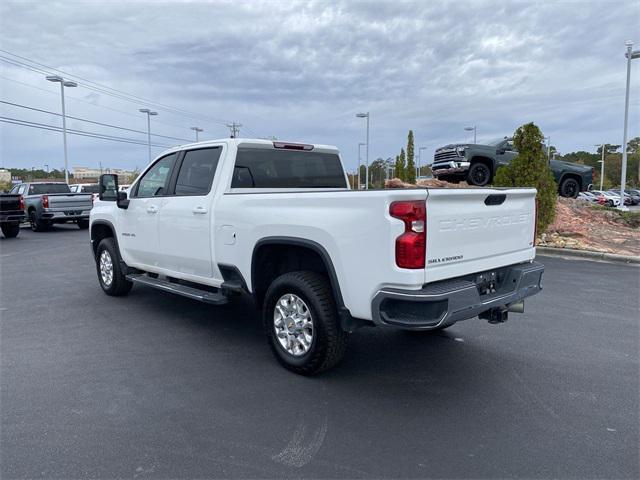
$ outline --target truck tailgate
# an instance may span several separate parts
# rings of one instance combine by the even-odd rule
[[[5,195],[0,195],[0,211],[2,212],[17,211],[21,210],[20,207],[20,195],[16,194],[11,195],[7,194]]]
[[[427,233],[425,283],[487,270],[533,259],[535,255],[534,239],[535,221],[535,202],[536,190],[531,188],[513,189],[496,189],[479,188],[475,189],[429,189],[427,203]]]
[[[92,194],[77,193],[79,194],[70,193],[68,194],[49,194],[49,208],[54,211],[77,210],[90,210],[92,207]]]

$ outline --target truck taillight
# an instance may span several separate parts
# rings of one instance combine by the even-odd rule
[[[24,211],[25,207],[24,197],[21,195],[20,195],[19,200],[19,209]]]
[[[42,207],[45,208],[49,208],[49,200],[48,195],[43,195],[42,198]]]
[[[424,201],[398,201],[391,203],[389,211],[391,216],[399,219],[404,222],[405,232],[396,239],[395,248],[396,263],[399,268],[418,269],[425,267],[426,247],[426,206]]]

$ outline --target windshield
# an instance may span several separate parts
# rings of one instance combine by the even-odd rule
[[[32,184],[29,186],[29,190],[28,194],[45,194],[66,193],[70,193],[70,189],[68,185],[63,183],[43,183],[41,184]]]
[[[506,139],[503,137],[499,138],[496,138],[486,142],[486,145],[492,146],[496,146],[505,141]]]

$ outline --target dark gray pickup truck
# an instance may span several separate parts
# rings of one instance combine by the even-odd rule
[[[0,194],[0,227],[3,233],[6,238],[14,238],[19,234],[20,224],[25,219],[24,206],[24,200],[22,196],[18,194]]]
[[[71,193],[69,186],[65,183],[49,182],[32,182],[19,184],[12,188],[11,193],[22,195],[24,199],[24,206],[33,231],[46,231],[53,223],[60,223],[75,222],[80,229],[87,229],[89,225],[89,215],[93,205],[93,194]]]
[[[518,155],[511,138],[504,137],[484,144],[452,144],[436,149],[434,157],[434,162],[431,167],[435,178],[455,183],[464,180],[471,185],[484,186],[490,184],[496,171],[499,167],[507,164]],[[561,196],[576,198],[579,192],[589,190],[593,182],[593,168],[578,164],[556,160],[550,160],[549,165],[558,186],[558,192]]]

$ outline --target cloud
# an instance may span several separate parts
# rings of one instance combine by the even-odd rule
[[[588,148],[600,141],[621,142],[624,93],[624,40],[636,33],[640,18],[639,2],[494,2],[482,1],[460,2],[267,2],[161,3],[3,3],[0,9],[0,43],[3,49],[135,95],[197,113],[198,119],[159,108],[153,131],[171,136],[191,138],[190,125],[205,127],[205,138],[226,136],[225,120],[243,122],[241,133],[339,145],[351,169],[356,163],[358,142],[364,138],[364,124],[353,114],[362,110],[371,112],[371,157],[392,157],[405,142],[407,130],[413,127],[419,145],[431,145],[425,156],[437,145],[465,139],[464,125],[477,124],[479,139],[510,134],[518,125],[532,120],[539,124],[562,152]],[[137,112],[139,105],[81,87],[69,93],[68,110],[77,116],[144,131],[147,122]],[[4,164],[30,167],[32,162],[61,158],[59,134],[2,124],[2,152]],[[59,112],[58,92],[37,73],[2,63],[2,98]],[[146,162],[146,148],[76,137],[69,141],[72,165],[143,166]],[[2,106],[3,115],[56,123],[57,119]],[[638,135],[639,114],[637,97],[632,104],[631,135]],[[634,86],[637,93],[639,69],[634,67]],[[76,128],[88,130],[98,128],[77,122]],[[130,133],[132,137],[144,140],[144,135]]]

